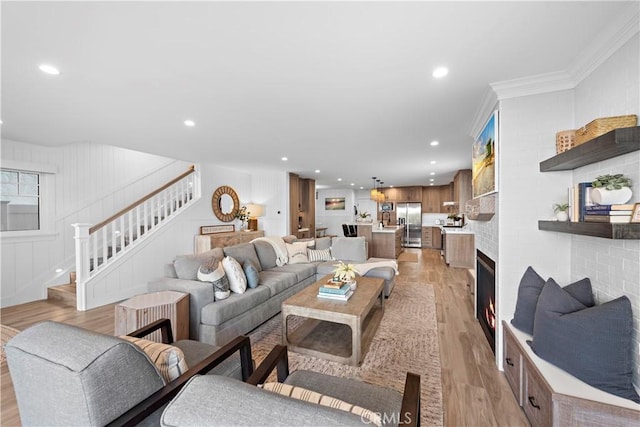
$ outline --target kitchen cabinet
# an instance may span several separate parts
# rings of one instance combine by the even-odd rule
[[[454,178],[453,185],[453,199],[458,205],[458,212],[465,212],[467,201],[472,199],[472,171],[469,169],[464,169],[457,172]]]
[[[443,202],[447,202],[454,201],[453,192],[453,184],[439,186],[440,200],[440,213],[451,213],[458,212],[458,206],[443,206]]]
[[[421,202],[422,200],[422,187],[406,187],[404,190],[404,197],[405,197],[404,201],[413,202]]]
[[[426,226],[422,226],[422,247],[424,248],[441,249],[442,244],[442,240],[441,229],[438,227]]]
[[[377,258],[383,258],[396,259],[402,251],[402,235],[403,229],[399,227],[395,227],[381,230],[373,229],[371,238],[372,239],[371,256]]]
[[[541,162],[539,166],[541,172],[570,170],[621,155],[640,150],[640,126],[617,129],[611,131],[546,160]],[[604,223],[545,221],[540,220],[537,229],[542,230],[613,239],[640,239],[640,224],[636,223],[616,224]]]
[[[475,268],[475,243],[474,234],[470,232],[450,231],[445,230],[443,237],[443,247],[445,263],[451,267],[464,268],[466,269]]]
[[[422,213],[439,213],[442,209],[442,203],[440,191],[439,186],[431,186],[427,187],[424,187],[422,193]]]
[[[505,378],[532,427],[590,425],[624,426],[637,425],[638,416],[637,405],[633,402],[596,389],[538,357],[526,342],[530,337],[503,320],[503,357]]]
[[[302,178],[293,173],[289,173],[289,192],[290,228],[289,232],[297,235],[299,228],[308,229],[310,236],[315,236],[315,180],[311,179]]]

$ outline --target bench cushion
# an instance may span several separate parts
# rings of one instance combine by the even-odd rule
[[[234,318],[258,305],[263,302],[269,299],[271,295],[269,287],[263,286],[259,286],[253,289],[249,288],[242,294],[231,293],[229,298],[206,305],[202,308],[201,317],[201,323],[211,325],[219,325],[230,319]]]

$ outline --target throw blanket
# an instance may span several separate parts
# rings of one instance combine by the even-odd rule
[[[265,237],[260,237],[253,240],[251,242],[259,241],[263,241],[267,242],[272,245],[275,251],[276,255],[276,266],[282,266],[288,264],[288,254],[286,244],[282,237],[274,236],[267,236]]]
[[[354,266],[358,271],[361,276],[364,276],[369,270],[380,267],[389,267],[394,269],[395,275],[399,275],[398,265],[395,260],[385,260],[381,261],[373,261],[364,263],[354,264]]]

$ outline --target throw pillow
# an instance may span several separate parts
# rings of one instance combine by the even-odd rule
[[[155,365],[167,383],[171,382],[188,370],[184,355],[181,349],[177,347],[140,338],[128,336],[120,336],[120,338],[131,342],[142,350]]]
[[[640,403],[640,399],[632,384],[632,372],[633,368],[632,353],[633,316],[630,301],[624,296],[597,306],[587,307],[550,279],[545,285],[540,295],[535,316],[535,322],[533,338],[529,343],[536,354],[588,384],[609,393]]]
[[[380,415],[372,411],[336,398],[318,393],[314,391],[299,387],[277,382],[269,382],[258,386],[266,390],[296,399],[337,409],[352,413],[361,417],[362,422],[366,424],[372,423],[379,427],[383,424]]]
[[[238,262],[233,258],[228,256],[223,259],[222,263],[225,272],[229,280],[230,290],[235,293],[242,294],[246,291],[247,286],[247,282],[246,277],[242,268]]]
[[[212,283],[214,294],[214,300],[222,300],[228,298],[230,295],[230,285],[223,266],[222,263],[215,258],[213,258],[200,266],[197,277],[200,281]]]
[[[330,249],[319,249],[321,250],[308,249],[308,256],[309,262],[327,261],[331,260],[331,253]]]
[[[288,256],[289,264],[310,263],[307,254],[307,242],[296,242],[294,243],[288,243],[286,244]]]
[[[247,284],[249,288],[256,288],[259,283],[259,279],[260,279],[258,270],[253,261],[247,258],[243,265],[243,269],[247,280]]]
[[[534,320],[537,303],[541,291],[546,281],[529,265],[522,278],[519,285],[515,311],[514,316],[511,322],[518,329],[528,334],[533,334]]]

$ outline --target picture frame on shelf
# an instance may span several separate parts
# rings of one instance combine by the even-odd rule
[[[200,234],[203,235],[214,234],[219,233],[230,232],[234,232],[235,230],[235,225],[233,224],[226,224],[222,225],[200,226]]]
[[[498,191],[497,184],[498,169],[496,152],[498,146],[499,113],[496,109],[491,115],[472,146],[472,180],[473,198],[475,198],[494,193]]]
[[[632,223],[640,223],[640,202],[636,203],[635,204],[632,213],[630,221]]]

